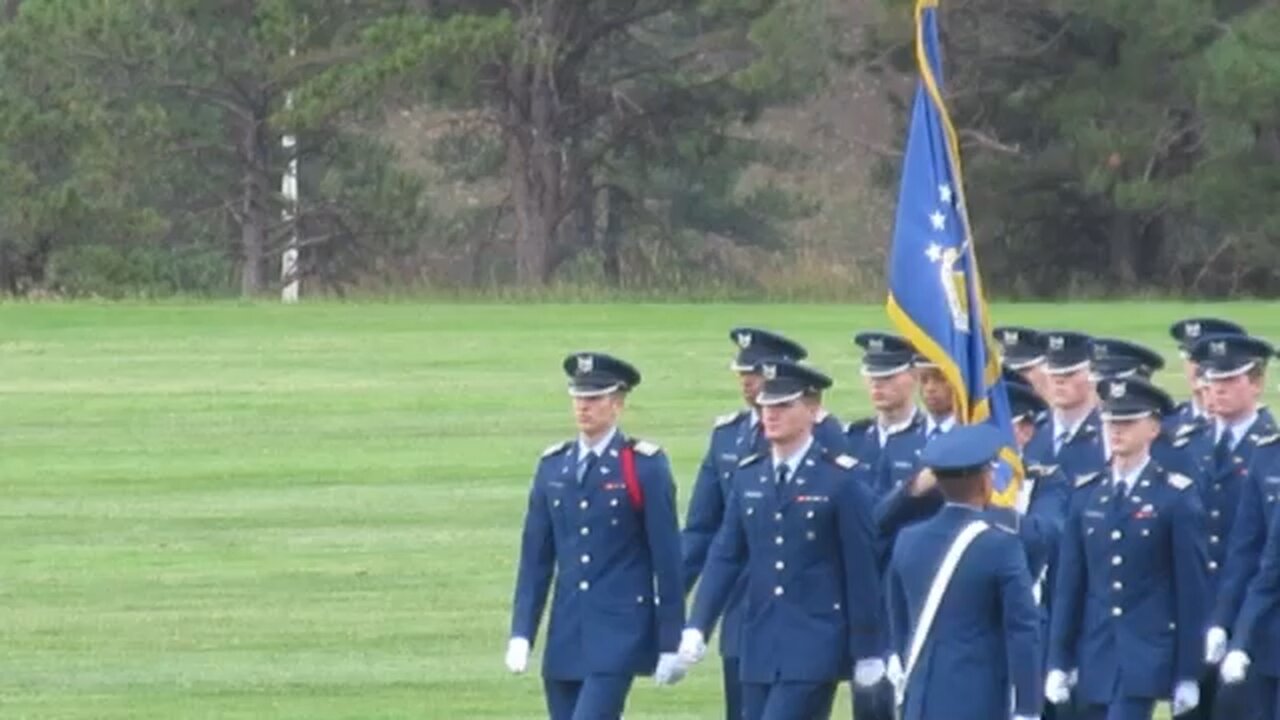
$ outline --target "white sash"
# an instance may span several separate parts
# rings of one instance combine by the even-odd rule
[[[974,520],[961,530],[954,540],[947,552],[930,588],[917,625],[912,635],[901,684],[898,690],[897,705],[902,704],[909,681],[937,613],[946,590],[963,555],[974,540],[990,527],[984,520]]]

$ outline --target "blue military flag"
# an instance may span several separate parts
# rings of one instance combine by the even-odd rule
[[[888,314],[900,333],[914,343],[916,350],[938,366],[957,393],[957,419],[964,423],[991,422],[1005,432],[1009,444],[1001,454],[1004,463],[996,478],[996,504],[1012,507],[1016,501],[1023,469],[1013,445],[1012,415],[1000,371],[1000,361],[991,330],[966,210],[958,141],[940,93],[943,81],[937,24],[937,0],[919,0],[916,9],[916,55],[920,74],[909,127],[889,265]]]

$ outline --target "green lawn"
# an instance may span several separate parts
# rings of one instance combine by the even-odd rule
[[[632,399],[626,429],[667,447],[685,500],[713,416],[736,407],[727,328],[740,322],[785,330],[810,346],[815,362],[838,378],[827,405],[843,417],[864,411],[850,332],[887,325],[877,307],[710,305],[221,305],[0,305],[0,378],[4,423],[0,441],[0,609],[0,718],[535,718],[542,709],[538,674],[512,679],[502,668],[513,566],[528,474],[543,447],[572,433],[558,362],[567,351],[589,348],[611,350],[638,363],[646,378]],[[1156,343],[1177,363],[1164,329],[1172,319],[1190,313],[1221,313],[1280,340],[1280,317],[1273,306],[1130,304],[997,307],[995,320],[1104,332]],[[713,658],[677,688],[658,690],[641,680],[627,719],[717,718],[718,667]],[[1183,389],[1176,369],[1164,375],[1171,389]]]

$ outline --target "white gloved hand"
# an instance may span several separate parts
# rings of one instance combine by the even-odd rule
[[[527,669],[530,652],[530,645],[528,639],[521,637],[514,637],[509,640],[505,658],[505,664],[508,670],[515,674],[523,674]]]
[[[1054,669],[1049,672],[1046,678],[1044,693],[1046,700],[1055,705],[1066,703],[1070,698],[1070,691],[1067,674],[1060,670]]]
[[[679,657],[687,666],[701,662],[706,652],[705,639],[702,632],[695,628],[687,628],[683,631],[678,650]]]
[[[1228,638],[1227,632],[1222,627],[1211,627],[1207,632],[1205,638],[1205,662],[1216,665],[1222,661],[1227,652]]]
[[[1073,689],[1077,686],[1079,679],[1079,673],[1078,668],[1069,671],[1067,675],[1067,685],[1069,689]]]
[[[687,671],[687,666],[683,661],[678,653],[660,653],[654,676],[657,685],[673,685],[679,682],[685,675]]]
[[[1040,720],[1041,716],[1021,715],[1015,715],[1012,720]]]
[[[1243,681],[1246,677],[1251,660],[1247,653],[1241,650],[1233,650],[1227,654],[1221,664],[1221,674],[1223,682],[1227,684],[1236,684]]]
[[[1198,707],[1200,700],[1199,687],[1195,681],[1184,680],[1177,683],[1174,689],[1172,701],[1172,715],[1177,716],[1190,711]]]
[[[886,674],[885,661],[880,658],[861,659],[855,663],[854,680],[855,685],[860,688],[870,688],[883,680]]]
[[[896,688],[901,686],[906,681],[905,672],[900,658],[896,653],[889,657],[886,669],[886,677],[891,684]]]

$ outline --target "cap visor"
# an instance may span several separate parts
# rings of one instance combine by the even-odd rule
[[[1221,380],[1233,378],[1246,373],[1250,371],[1257,365],[1257,361],[1251,361],[1237,368],[1226,370],[1222,370],[1210,368],[1206,368],[1204,372],[1204,376],[1206,380]]]
[[[1090,365],[1090,361],[1086,360],[1069,366],[1057,366],[1050,364],[1046,367],[1046,372],[1051,375],[1064,375],[1073,373],[1086,368]]]
[[[877,367],[864,365],[861,370],[862,377],[870,378],[879,378],[890,377],[907,371],[913,366],[909,363],[902,364],[889,367]]]
[[[1103,411],[1100,415],[1104,421],[1121,422],[1132,421],[1150,417],[1154,417],[1158,415],[1157,411],[1153,410],[1142,410],[1138,411],[1130,410],[1125,411]]]
[[[591,385],[580,385],[570,384],[568,388],[568,392],[570,396],[583,398],[596,397],[611,394],[618,391],[623,387],[623,383],[616,383],[607,386]]]
[[[795,401],[803,396],[803,391],[796,391],[794,392],[778,394],[762,392],[757,395],[756,401],[758,405],[763,406],[779,405]]]
[[[744,364],[736,361],[731,362],[729,366],[732,371],[740,373],[751,373],[756,372],[756,366],[751,364]]]
[[[1004,362],[1005,366],[1011,370],[1018,371],[1029,369],[1045,362],[1045,356],[1041,355],[1030,358],[1013,358],[1005,357]]]

